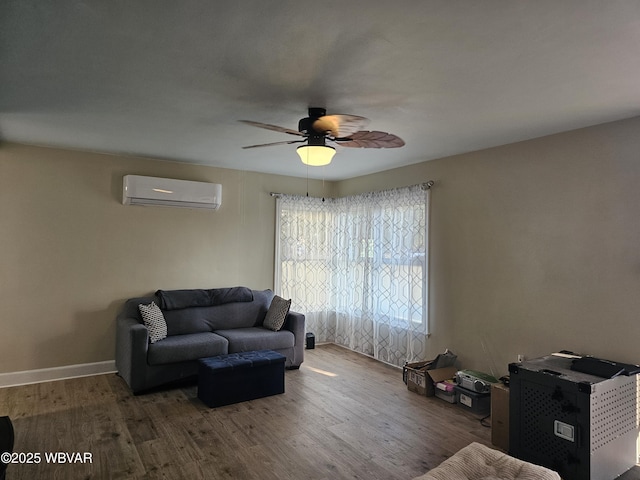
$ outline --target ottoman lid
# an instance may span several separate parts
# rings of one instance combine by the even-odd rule
[[[258,351],[241,352],[199,359],[199,363],[211,370],[219,371],[238,370],[271,364],[282,363],[286,360],[285,356],[271,350],[262,350]]]

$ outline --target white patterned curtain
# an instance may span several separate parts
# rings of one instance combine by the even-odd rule
[[[426,358],[426,336],[428,332],[428,212],[429,190],[421,186],[403,188],[323,201],[316,198],[282,195],[277,201],[278,223],[276,231],[276,245],[275,286],[280,295],[292,299],[292,310],[303,312],[307,319],[307,330],[315,333],[317,342],[332,342],[394,365]]]
[[[291,310],[304,313],[306,317],[306,330],[314,333],[318,342],[332,342],[335,335],[335,315],[332,303],[333,277],[332,260],[334,249],[332,231],[333,213],[326,203],[318,198],[286,195],[277,198],[276,252],[275,257],[275,291],[283,297],[292,299]]]

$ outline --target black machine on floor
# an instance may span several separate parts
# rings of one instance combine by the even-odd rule
[[[514,457],[551,468],[559,473],[564,480],[609,480],[620,475],[637,463],[637,442],[640,431],[638,423],[640,367],[566,353],[561,353],[510,365],[510,412],[509,453]]]

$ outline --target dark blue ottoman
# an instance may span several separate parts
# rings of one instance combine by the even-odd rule
[[[284,393],[284,374],[285,356],[270,350],[262,350],[229,354],[199,359],[198,372],[198,387],[197,392],[198,398],[211,408],[269,396]]]

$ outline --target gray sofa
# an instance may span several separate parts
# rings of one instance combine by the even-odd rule
[[[251,290],[244,287],[234,287],[230,289],[157,291],[154,296],[128,299],[116,321],[116,365],[118,372],[135,394],[177,380],[196,375],[198,359],[224,354],[266,349],[273,350],[286,356],[285,367],[289,369],[299,368],[303,361],[305,333],[305,318],[302,314],[290,311],[281,330],[275,331],[261,327],[274,295],[271,290]],[[150,303],[154,301],[161,309],[167,324],[167,337],[154,343],[150,343],[148,330],[143,321],[137,305]],[[166,302],[163,293],[176,293],[179,300],[193,292],[195,296],[190,305]],[[229,301],[229,290],[244,289],[245,297],[238,301]],[[222,302],[211,305],[201,301],[203,294],[212,295],[222,297]]]

